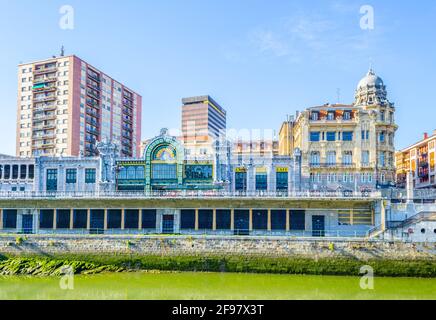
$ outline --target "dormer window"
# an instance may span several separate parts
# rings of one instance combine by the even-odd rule
[[[333,111],[329,111],[327,115],[327,120],[335,120],[335,112]]]
[[[312,112],[311,115],[311,120],[315,121],[319,120],[319,116],[318,112]]]
[[[349,111],[344,111],[343,118],[343,120],[350,120],[351,118],[351,112]]]

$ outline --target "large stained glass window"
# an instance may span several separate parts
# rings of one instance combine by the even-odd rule
[[[186,165],[185,168],[185,176],[187,180],[210,180],[212,179],[213,175],[212,165]]]
[[[177,179],[177,165],[175,164],[157,164],[157,163],[152,165],[152,179],[155,180],[173,180]]]
[[[176,151],[172,146],[168,145],[164,145],[157,147],[153,154],[152,160],[167,161],[175,161],[176,159]]]

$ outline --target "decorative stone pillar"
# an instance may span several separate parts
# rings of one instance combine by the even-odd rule
[[[54,209],[53,218],[53,229],[56,230],[57,228],[57,209]]]
[[[253,209],[249,209],[249,231],[252,231],[253,229]]]
[[[212,227],[213,231],[216,231],[216,209],[213,209],[213,225]]]
[[[138,212],[139,216],[138,217],[138,230],[141,230],[142,228],[142,209],[139,209]]]
[[[267,224],[267,230],[270,231],[271,231],[271,209],[268,209]]]
[[[290,229],[290,210],[288,209],[286,209],[286,231],[289,231]]]
[[[125,228],[125,210],[123,207],[121,210],[121,229],[124,230]]]
[[[199,229],[199,210],[197,209],[195,209],[195,230],[198,231]]]
[[[0,230],[4,229],[3,228],[3,209],[0,209]]]
[[[89,208],[88,210],[87,208],[87,230],[90,230],[90,213],[91,213]]]
[[[230,214],[230,227],[231,231],[234,231],[234,210],[232,207]]]
[[[108,222],[108,212],[106,208],[104,210],[104,230],[107,230]]]
[[[74,213],[73,209],[70,209],[70,230],[73,230],[74,228]]]

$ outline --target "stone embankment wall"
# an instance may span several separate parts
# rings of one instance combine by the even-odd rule
[[[97,235],[87,236],[48,236],[42,235],[22,236],[2,235],[0,239],[0,254],[11,255],[66,255],[70,254],[133,255],[253,255],[289,257],[303,257],[316,259],[321,258],[333,258],[337,257],[367,260],[372,259],[436,259],[434,243],[426,245],[422,244],[418,245],[410,243],[356,240],[305,240],[285,238],[233,237],[225,237],[167,236],[101,236]]]

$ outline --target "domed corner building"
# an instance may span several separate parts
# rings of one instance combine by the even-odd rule
[[[185,153],[184,147],[174,136],[170,136],[167,129],[162,129],[159,135],[148,141],[144,151],[142,159],[119,159],[116,164],[117,168],[117,191],[172,191],[195,190],[215,190],[223,188],[222,184],[217,181],[215,156],[211,155],[200,158],[196,157],[191,159]]]
[[[294,128],[294,147],[298,147],[301,151],[302,163],[302,177],[306,188],[312,190],[344,190],[361,192],[393,186],[395,179],[395,150],[394,143],[395,133],[398,127],[395,123],[395,106],[388,100],[385,83],[371,68],[366,75],[359,81],[355,94],[355,101],[351,104],[327,104],[308,108],[297,115]]]

